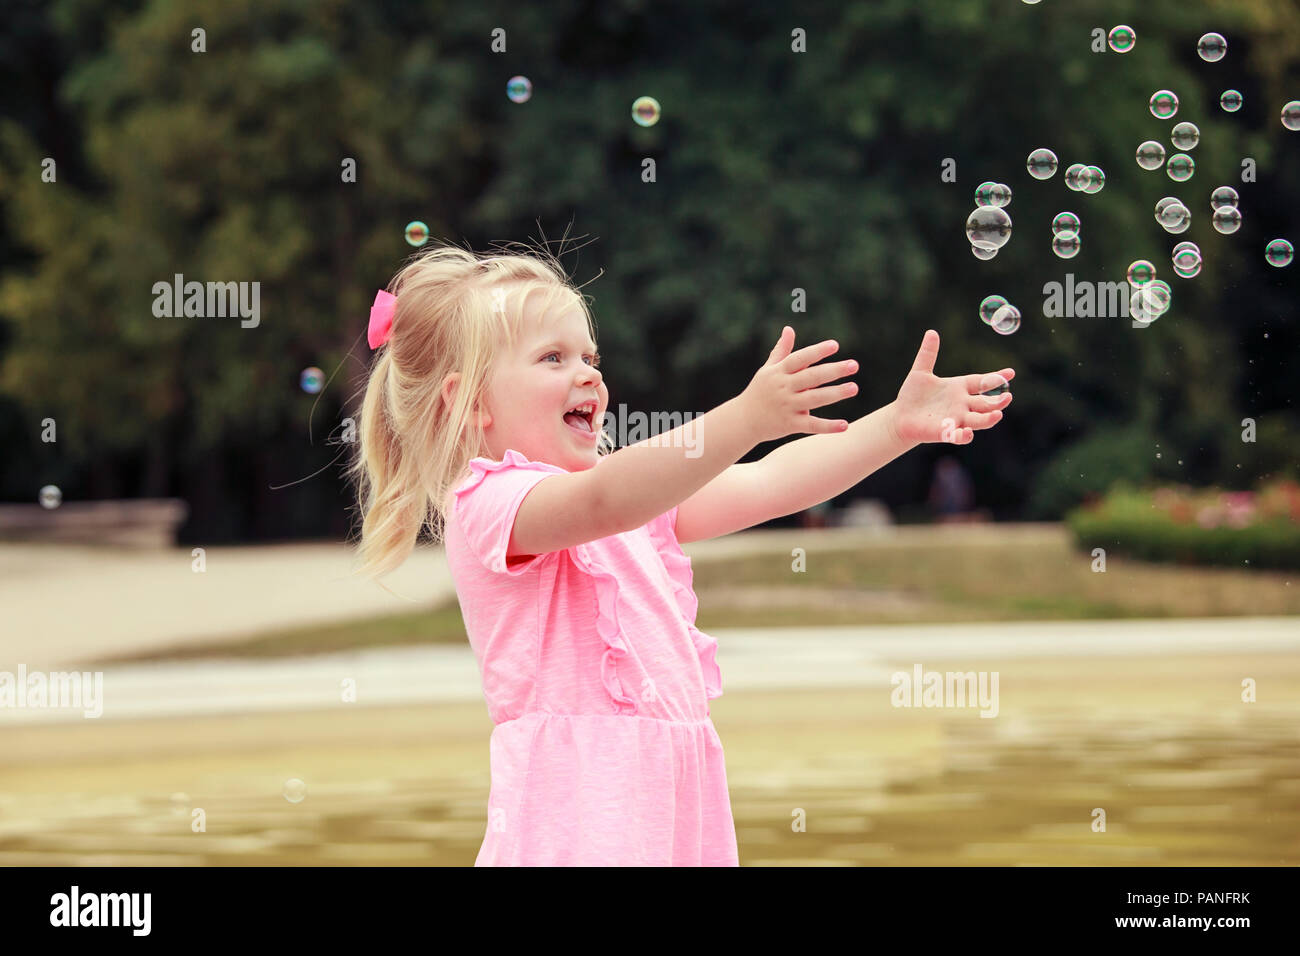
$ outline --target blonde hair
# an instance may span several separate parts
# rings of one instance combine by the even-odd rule
[[[346,474],[357,483],[357,506],[362,517],[358,547],[359,573],[375,579],[396,569],[410,556],[422,530],[428,526],[434,544],[443,542],[449,493],[468,475],[468,462],[475,457],[493,457],[473,414],[475,403],[485,398],[494,361],[517,341],[524,306],[532,292],[542,295],[542,315],[558,302],[564,308],[580,305],[594,342],[594,321],[585,299],[572,284],[557,259],[547,251],[510,243],[522,251],[486,257],[449,245],[437,245],[418,254],[392,278],[387,290],[396,296],[390,339],[376,351],[356,426],[360,436]],[[460,377],[448,409],[440,391],[445,377],[455,371]],[[502,297],[491,294],[491,287],[504,282],[518,290],[504,309]],[[606,455],[613,444],[602,428],[598,452]]]

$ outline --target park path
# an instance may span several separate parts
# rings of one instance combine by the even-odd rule
[[[29,670],[73,667],[80,661],[190,643],[240,639],[258,632],[421,611],[455,596],[442,547],[421,546],[384,583],[395,593],[351,573],[355,550],[340,542],[206,548],[204,573],[194,573],[189,548],[149,550],[0,542],[0,670],[12,671],[22,662]],[[693,561],[751,553],[850,548],[860,542],[894,547],[931,546],[938,535],[955,546],[999,540],[1013,548],[1018,540],[1061,539],[1067,532],[1058,524],[907,526],[878,529],[849,528],[753,530],[683,546]]]

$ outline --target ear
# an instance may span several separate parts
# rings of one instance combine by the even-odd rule
[[[448,374],[443,380],[440,391],[441,398],[447,411],[450,412],[454,399],[454,394],[461,381],[460,373],[454,372]],[[492,420],[491,415],[477,402],[473,411],[475,415],[475,426],[482,428],[490,427]]]

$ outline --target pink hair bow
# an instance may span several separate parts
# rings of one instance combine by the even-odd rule
[[[370,312],[368,331],[368,342],[371,349],[376,349],[387,341],[391,333],[391,329],[396,300],[395,296],[385,291],[381,290],[376,293]]]

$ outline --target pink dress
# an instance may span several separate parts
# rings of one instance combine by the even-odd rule
[[[445,528],[446,553],[494,727],[490,740],[491,784],[486,835],[475,865],[684,866],[737,866],[738,856],[722,748],[706,702],[722,694],[715,640],[694,627],[697,607],[690,563],[675,537],[676,507],[637,529],[506,565],[507,545],[519,504],[537,482],[566,470],[507,449],[501,463],[480,457],[470,461],[471,476],[455,489]]]

